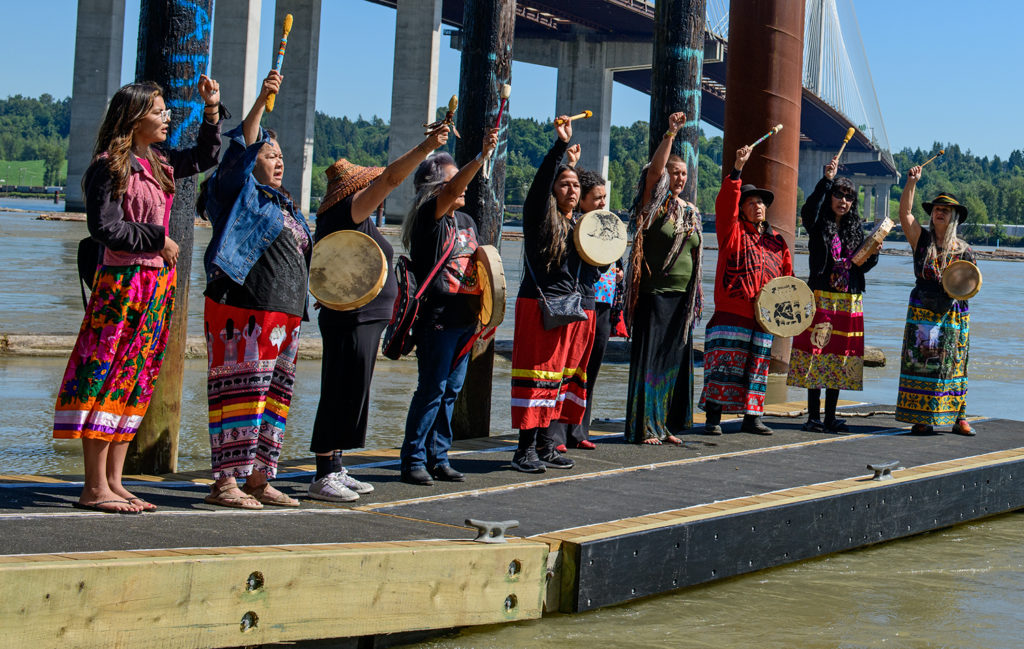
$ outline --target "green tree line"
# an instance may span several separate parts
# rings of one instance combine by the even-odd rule
[[[368,121],[361,116],[354,120],[344,117],[332,117],[317,111],[315,116],[314,157],[315,170],[312,187],[314,197],[323,195],[326,190],[326,180],[322,170],[342,156],[355,164],[378,166],[386,165],[388,154],[388,124],[376,116]],[[522,204],[537,168],[554,141],[555,135],[552,121],[540,122],[531,118],[514,118],[509,122],[505,186],[507,204]],[[628,209],[633,200],[640,171],[647,162],[648,140],[647,122],[639,121],[628,127],[613,126],[610,139],[609,174],[612,188],[610,206],[613,210]],[[712,210],[720,182],[722,142],[720,137],[708,139],[701,136],[697,199],[698,207],[706,211]],[[451,139],[448,146],[450,153],[455,147]]]
[[[43,94],[37,99],[15,95],[0,101],[0,160],[11,161],[23,161],[42,160],[44,164],[44,185],[64,185],[66,180],[60,177],[67,154],[67,144],[70,127],[70,97],[58,101],[48,94]]]
[[[995,223],[997,237],[1002,224],[1024,224],[1024,152],[1014,149],[1006,160],[977,156],[955,144],[935,142],[929,149],[905,149],[893,155],[901,174],[944,149],[945,153],[925,169],[917,194],[919,215],[921,200],[927,200],[940,191],[952,191],[968,206],[971,216],[964,233],[969,236],[978,223]],[[0,100],[0,161],[44,161],[44,185],[65,184],[60,176],[66,156],[70,119],[70,98],[58,99],[46,93],[35,99],[16,95]],[[319,112],[315,115],[313,196],[322,196],[326,187],[323,169],[342,156],[360,165],[386,165],[388,152],[388,123],[378,117],[364,118],[333,117]],[[555,138],[552,122],[526,118],[511,119],[508,131],[508,156],[506,168],[506,204],[521,204],[538,165]],[[631,205],[640,171],[647,161],[648,129],[646,121],[638,121],[630,126],[612,126],[610,137],[609,170],[612,209],[626,209]],[[721,176],[722,138],[700,136],[696,204],[704,212],[712,211]],[[898,201],[902,189],[894,186],[892,196]]]

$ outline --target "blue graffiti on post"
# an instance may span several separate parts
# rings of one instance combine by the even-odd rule
[[[195,52],[189,53],[170,54],[168,62],[172,77],[165,82],[172,97],[167,102],[175,117],[167,143],[172,147],[178,147],[183,140],[194,134],[203,116],[203,105],[197,95],[196,89],[201,75],[205,73],[209,64],[209,45],[211,21],[207,7],[209,3],[195,0],[178,0],[171,13],[185,25],[190,26],[191,30],[180,32],[180,37],[172,44],[172,49],[178,52]]]

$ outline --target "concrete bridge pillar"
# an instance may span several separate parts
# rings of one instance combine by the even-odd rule
[[[434,121],[438,103],[438,66],[441,30],[441,18],[442,0],[401,0],[397,5],[394,61],[388,163],[392,162],[424,139],[422,124]],[[404,219],[411,207],[414,195],[411,176],[391,193],[386,202],[386,216],[397,221]]]
[[[77,12],[74,72],[70,122],[66,211],[84,211],[84,199],[81,188],[82,177],[91,160],[97,133],[109,99],[120,86],[125,10],[125,0],[79,0]]]
[[[604,178],[608,178],[613,73],[607,62],[607,45],[603,42],[591,42],[581,35],[576,40],[562,42],[559,53],[555,114],[573,114],[588,110],[593,112],[593,117],[585,120],[578,120],[573,123],[573,142],[582,146],[580,166],[600,173]]]
[[[266,72],[258,69],[259,30],[261,19],[261,0],[218,0],[215,4],[211,75],[221,83],[222,102],[232,114],[232,118],[222,124],[222,133],[240,124],[255,100]]]
[[[308,214],[310,198],[316,89],[318,66],[318,48],[320,33],[321,0],[290,0],[286,3],[278,3],[275,9],[273,51],[276,58],[284,16],[290,12],[293,16],[293,26],[288,39],[287,49],[281,72],[284,77],[282,88],[275,101],[275,110],[265,114],[264,125],[275,130],[285,158],[283,185],[303,211]],[[247,105],[240,113],[241,118],[248,109]],[[263,77],[257,74],[259,83]]]
[[[874,220],[877,221],[890,216],[890,191],[892,183],[889,180],[875,185]]]

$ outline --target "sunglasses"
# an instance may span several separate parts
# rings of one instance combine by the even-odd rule
[[[839,190],[835,190],[832,192],[832,196],[838,199],[845,199],[852,203],[856,198],[856,194],[850,192]]]
[[[170,109],[166,109],[159,112],[159,117],[163,123],[170,122],[172,117],[172,112]]]

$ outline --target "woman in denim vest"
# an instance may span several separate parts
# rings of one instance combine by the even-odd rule
[[[133,495],[122,486],[121,477],[128,446],[149,406],[153,387],[161,367],[168,336],[176,284],[175,266],[180,248],[166,233],[174,192],[174,179],[196,174],[217,164],[220,146],[219,84],[201,75],[198,90],[206,106],[195,146],[184,150],[159,150],[155,147],[166,140],[171,116],[158,85],[150,82],[128,84],[115,92],[102,122],[92,163],[82,178],[90,236],[105,247],[79,335],[62,380],[55,410],[53,436],[60,439],[82,439],[86,482],[76,507],[105,512],[128,514],[154,510],[155,506]]]
[[[221,164],[203,189],[198,211],[212,221],[214,231],[204,259],[207,275],[205,322],[208,331],[208,376],[209,426],[214,482],[206,503],[246,509],[260,509],[263,505],[298,506],[298,501],[273,488],[268,481],[276,475],[293,388],[300,323],[305,317],[308,271],[312,245],[307,221],[281,183],[284,169],[282,154],[274,133],[259,126],[269,95],[279,92],[282,76],[273,70],[263,82],[261,93],[241,125],[226,134],[230,143]],[[236,482],[239,477],[247,480],[241,489]]]

